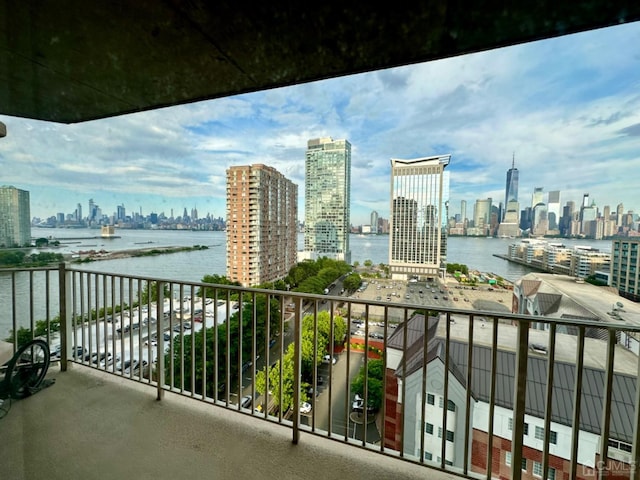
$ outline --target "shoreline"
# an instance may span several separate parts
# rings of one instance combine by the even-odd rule
[[[120,250],[116,251],[94,250],[85,251],[77,253],[64,255],[65,260],[74,263],[87,263],[95,261],[101,261],[136,257],[149,256],[155,256],[183,252],[198,251],[208,249],[206,246],[193,246],[189,247],[183,246],[171,246],[162,248],[154,247]]]

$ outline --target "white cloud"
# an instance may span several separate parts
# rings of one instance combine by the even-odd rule
[[[640,24],[636,23],[449,59],[272,90],[73,125],[62,125],[4,117],[10,134],[0,142],[0,163],[4,183],[31,190],[32,214],[44,217],[59,211],[69,212],[93,196],[107,213],[122,203],[148,211],[204,204],[224,215],[225,171],[231,165],[261,163],[273,166],[299,185],[300,219],[304,216],[304,154],[308,139],[319,137],[347,138],[352,144],[352,222],[367,223],[372,209],[387,217],[389,208],[389,159],[451,153],[451,206],[454,213],[463,199],[472,206],[476,199],[491,197],[497,202],[503,200],[505,176],[513,155],[520,173],[521,204],[528,203],[534,185],[562,192],[562,201],[577,200],[588,190],[599,205],[623,203],[630,208],[639,208],[636,192],[640,136],[640,57],[619,46],[640,44]]]

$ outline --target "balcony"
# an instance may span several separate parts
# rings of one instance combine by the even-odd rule
[[[7,478],[81,478],[85,477],[170,478],[180,475],[252,478],[452,478],[588,478],[607,475],[619,478],[639,478],[633,466],[638,459],[638,356],[618,342],[640,332],[640,327],[606,319],[600,322],[528,316],[437,306],[428,300],[410,304],[345,297],[302,294],[101,273],[62,265],[57,268],[9,271],[2,285],[11,288],[11,304],[1,306],[13,323],[14,341],[38,334],[61,352],[48,372],[57,384],[23,400],[15,401],[1,423],[3,438],[0,460]],[[142,369],[125,368],[126,360],[147,361]],[[109,352],[112,360],[95,363],[93,354]],[[259,373],[270,366],[270,376]]]

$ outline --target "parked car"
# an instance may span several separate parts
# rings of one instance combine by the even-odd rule
[[[327,354],[327,355],[324,356],[322,362],[326,364],[336,364],[337,360],[337,358]]]
[[[249,395],[241,397],[241,401],[240,404],[242,408],[251,408],[252,404],[252,397]]]
[[[130,361],[129,366],[125,368],[123,373],[126,374],[131,374],[129,373],[138,374],[140,373],[140,368],[144,369],[147,365],[147,361],[143,359],[144,360],[140,361],[137,359],[132,359],[134,360]]]
[[[307,402],[301,402],[300,407],[300,413],[305,414],[307,414],[311,412],[312,408],[311,404]]]

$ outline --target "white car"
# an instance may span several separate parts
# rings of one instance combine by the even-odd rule
[[[337,360],[338,359],[334,356],[335,357],[331,357],[331,355],[325,355],[323,358],[322,362],[326,364],[332,363],[330,364],[336,364]]]
[[[307,414],[311,412],[312,408],[311,404],[307,402],[302,402],[300,405],[300,413],[305,414]]]

